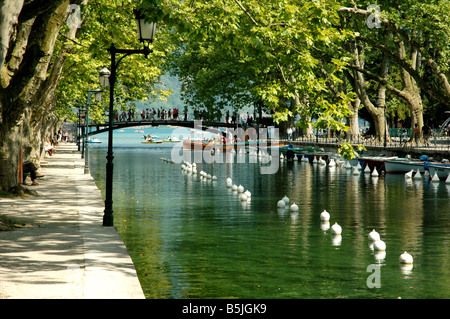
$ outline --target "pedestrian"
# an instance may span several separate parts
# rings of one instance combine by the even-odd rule
[[[420,136],[420,130],[417,124],[415,124],[415,126],[413,130],[413,137],[416,144],[417,145],[418,145]]]
[[[36,182],[37,177],[41,177],[45,176],[37,172],[37,167],[32,163],[27,160],[28,161],[23,162],[22,166],[23,170],[24,173],[29,173],[32,183],[31,181],[31,186],[36,186],[40,185]],[[23,174],[23,184],[26,185],[25,181],[26,177],[26,175],[27,174]]]

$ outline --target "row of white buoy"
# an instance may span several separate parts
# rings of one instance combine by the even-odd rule
[[[377,251],[377,254],[379,259],[383,259],[385,255],[386,247],[386,243],[382,240],[381,239],[380,234],[373,229],[368,235],[369,242],[369,246],[372,250]],[[403,264],[413,264],[413,259],[412,255],[411,255],[405,251],[399,256],[399,262]]]
[[[328,162],[325,160],[320,156],[318,157],[314,157],[313,161],[312,162],[313,164],[317,164],[322,166],[326,166],[328,164],[329,167],[334,167],[339,166],[348,169],[352,170],[352,174],[355,175],[359,175],[361,170],[363,170],[359,162],[355,165],[351,165],[349,161],[345,161],[341,159],[337,159],[331,158]],[[374,177],[378,177],[380,174],[375,166],[373,170],[370,170],[369,166],[367,164],[364,170],[364,174],[369,174]],[[308,157],[307,159],[304,155],[300,161],[303,162],[309,162]]]
[[[369,246],[372,250],[377,251],[377,259],[383,259],[385,255],[386,247],[386,243],[381,239],[380,234],[373,229],[368,235],[369,242]],[[336,236],[333,241],[335,243],[341,243],[342,228],[336,221],[330,228],[332,234]],[[403,264],[413,264],[413,257],[405,251],[399,258],[399,262]],[[322,223],[329,225],[330,218],[330,214],[327,210],[323,210],[320,215],[320,219]],[[287,196],[284,196],[276,205],[280,208],[285,207],[286,203],[288,204],[289,200]],[[328,227],[325,227],[324,230],[328,229]],[[298,210],[298,207],[295,209]]]
[[[164,158],[160,158],[160,160],[164,161],[162,162],[171,163],[175,163],[172,159]]]
[[[237,185],[233,183],[232,179],[229,177],[227,177],[226,182],[226,187],[231,189],[233,192],[237,192],[239,195],[239,199],[242,201],[249,201],[251,198],[251,193],[249,190],[245,190],[245,188],[241,185],[237,186]]]
[[[421,174],[419,169],[418,168],[415,172],[413,169],[406,173],[405,174],[405,179],[421,180],[423,178]],[[438,176],[436,172],[435,172],[433,176],[431,178],[431,182],[440,182],[440,178]],[[445,181],[446,184],[450,184],[450,174],[449,174]],[[425,171],[425,175],[429,175],[429,171]]]
[[[290,203],[290,199],[285,195],[284,197],[277,202],[277,208],[283,209],[289,207],[289,210],[292,212],[298,212],[299,208],[297,204],[293,203],[294,204],[289,205]]]
[[[381,240],[379,233],[373,229],[368,235],[369,243],[369,247],[373,250],[377,252],[377,259],[384,259],[386,248],[386,243]],[[226,187],[239,194],[239,199],[244,202],[251,200],[251,192],[247,190],[241,185],[237,186],[229,176],[226,180]],[[299,211],[298,205],[294,203],[290,205],[290,200],[286,195],[277,202],[277,208],[282,209],[288,208],[291,212],[295,213]],[[342,228],[336,221],[330,228],[331,233],[334,235],[333,244],[340,245],[341,240]],[[180,168],[188,173],[197,174],[196,168],[196,164],[183,161],[183,162]],[[412,265],[413,261],[413,257],[405,251],[399,258],[399,262],[403,264]],[[328,225],[330,220],[330,214],[325,210],[320,213],[320,220]],[[202,170],[198,174],[205,179],[217,180],[217,177]],[[162,161],[170,162],[170,160],[161,158]],[[420,170],[416,174],[420,175]],[[359,170],[357,166],[354,167]],[[410,172],[412,176],[412,172]],[[328,229],[329,225],[326,229]]]
[[[192,163],[185,161],[183,161],[181,165],[181,170],[182,170],[189,174],[195,175],[199,174],[201,178],[204,178],[210,180],[217,180],[217,177],[214,175],[212,175],[202,170],[199,173],[197,170],[196,163]]]

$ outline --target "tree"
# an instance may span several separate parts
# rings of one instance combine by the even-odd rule
[[[450,50],[447,41],[449,34],[450,21],[446,13],[450,7],[448,1],[432,1],[428,3],[420,3],[412,1],[381,1],[382,10],[375,14],[372,10],[359,9],[352,0],[352,7],[343,7],[338,10],[343,13],[350,13],[355,20],[362,16],[366,23],[370,17],[376,14],[379,21],[377,28],[372,33],[366,29],[359,33],[357,39],[364,47],[368,46],[372,50],[376,50],[383,55],[383,63],[386,73],[378,74],[357,64],[350,64],[349,67],[356,71],[358,78],[362,80],[362,74],[379,83],[380,87],[384,87],[392,93],[405,100],[410,107],[413,127],[416,123],[420,129],[424,126],[423,113],[422,93],[424,92],[444,105],[450,106],[450,92],[448,84]],[[390,82],[387,72],[391,63],[398,65],[402,83],[401,87]],[[376,129],[379,135],[381,125]]]
[[[0,189],[5,190],[17,185],[18,181],[19,155],[23,150],[25,154],[30,154],[34,142],[31,137],[34,131],[29,129],[31,121],[40,122],[40,117],[38,108],[43,95],[43,88],[47,85],[46,80],[58,33],[66,18],[66,12],[69,2],[60,0],[46,1],[24,1],[23,6],[10,4],[12,1],[6,0],[1,2],[3,9],[14,8],[14,15],[18,16],[17,21],[11,21],[6,26],[8,32],[3,32],[1,41],[4,49],[0,74],[1,78],[0,101]],[[6,52],[5,42],[8,43]],[[8,41],[4,37],[9,36]]]
[[[337,130],[346,129],[342,119],[349,115],[348,104],[351,96],[342,91],[340,99],[331,101],[322,94],[330,90],[320,75],[319,59],[315,55],[316,51],[327,50],[352,34],[335,28],[338,23],[337,7],[335,2],[315,1],[247,1],[243,4],[239,1],[221,1],[215,0],[206,2],[197,1],[143,1],[148,11],[163,20],[172,36],[175,51],[169,57],[172,61],[172,65],[177,65],[176,72],[185,83],[186,96],[197,104],[201,99],[207,107],[220,101],[231,101],[235,105],[239,105],[240,101],[262,101],[277,122],[291,121],[297,114],[301,114],[301,125],[306,126],[313,124],[320,128],[331,127]],[[335,73],[341,71],[341,62],[339,58],[327,61],[328,73],[337,79]],[[318,120],[311,122],[314,115]]]
[[[136,28],[133,24],[133,10],[135,6],[132,1],[71,1],[72,5],[80,5],[82,21],[70,27],[66,21],[72,14],[69,0],[27,0],[23,1],[3,0],[0,4],[0,12],[5,15],[0,18],[1,33],[0,44],[0,82],[0,190],[7,190],[19,183],[18,176],[20,154],[38,164],[42,152],[44,139],[54,132],[62,120],[61,116],[70,116],[71,110],[76,104],[85,103],[86,89],[97,87],[99,69],[110,61],[107,49],[112,42],[119,47],[140,47],[135,36]],[[156,95],[161,91],[154,90],[154,81],[160,74],[159,66],[165,51],[153,47],[153,59],[149,60],[134,56],[127,57],[127,65],[121,69],[117,87],[118,105],[147,97],[151,91]],[[105,112],[101,104],[91,109],[95,120],[103,120]]]

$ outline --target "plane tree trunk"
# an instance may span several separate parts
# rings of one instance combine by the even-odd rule
[[[35,139],[36,134],[43,129],[42,115],[48,113],[47,105],[42,103],[42,97],[47,93],[43,89],[46,83],[48,71],[51,64],[56,41],[61,27],[66,19],[69,0],[25,0],[19,14],[17,23],[12,23],[4,26],[9,28],[8,32],[3,32],[1,36],[9,35],[7,52],[3,55],[3,62],[0,67],[0,190],[8,190],[18,184],[18,171],[21,164],[19,158],[26,159],[32,154],[33,149],[40,149],[41,143],[40,135]],[[15,0],[3,0],[0,4],[0,11],[4,14],[3,10]],[[41,109],[42,116],[38,114],[37,109]],[[5,39],[1,38],[0,43],[6,43]],[[33,155],[33,161],[38,161],[37,157]]]

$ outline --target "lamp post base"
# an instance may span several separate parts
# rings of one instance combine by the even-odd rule
[[[113,215],[112,211],[110,212],[108,212],[105,210],[103,218],[103,226],[113,226],[114,224],[113,219]]]

